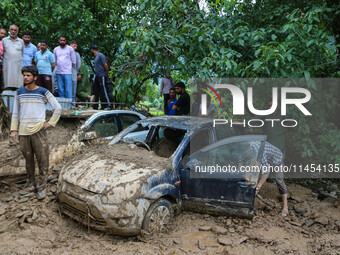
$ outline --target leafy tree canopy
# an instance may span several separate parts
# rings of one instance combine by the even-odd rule
[[[48,39],[51,48],[56,47],[58,35],[66,34],[69,39],[77,39],[80,53],[89,65],[93,57],[88,49],[91,44],[97,44],[101,52],[111,59],[112,73],[115,96],[120,102],[130,104],[141,100],[150,87],[150,80],[157,84],[159,78],[170,72],[179,80],[187,80],[193,77],[209,78],[214,77],[232,77],[245,78],[268,77],[281,78],[340,77],[340,66],[338,58],[340,42],[340,6],[337,0],[299,0],[295,1],[273,0],[242,1],[228,0],[189,0],[185,1],[175,0],[136,0],[132,1],[88,0],[76,0],[72,1],[60,0],[37,0],[33,1],[1,0],[0,5],[0,25],[8,29],[9,25],[13,23],[17,24],[21,31],[28,30],[32,32],[32,40],[36,43],[42,39]],[[319,109],[318,114],[323,117],[323,126],[318,129],[324,131],[316,133],[308,127],[322,125],[302,120],[301,128],[296,137],[303,136],[303,141],[295,142],[297,152],[311,158],[319,153],[326,158],[339,161],[340,149],[338,145],[330,142],[330,138],[339,138],[339,129],[334,126],[339,125],[338,108],[339,85],[327,90],[312,83],[306,85],[318,95],[313,103]],[[318,151],[310,148],[323,148]]]

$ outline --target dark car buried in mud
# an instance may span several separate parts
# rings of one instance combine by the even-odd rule
[[[163,116],[142,120],[130,126],[117,135],[110,143],[96,147],[96,151],[89,149],[76,157],[73,163],[64,167],[59,176],[57,196],[63,213],[80,222],[92,228],[118,235],[138,235],[143,229],[149,233],[163,231],[169,223],[173,222],[174,211],[186,210],[205,213],[228,215],[252,218],[255,194],[255,189],[259,174],[240,171],[242,164],[249,166],[256,166],[261,155],[261,145],[265,140],[265,136],[249,135],[244,135],[241,128],[224,125],[213,126],[213,120],[180,116]],[[232,165],[236,170],[217,177],[204,173],[196,173],[197,167],[204,169],[202,165],[219,166]],[[149,126],[149,131],[144,141],[132,143],[125,137],[132,132],[142,132]],[[257,150],[249,150],[254,143],[258,144]],[[241,158],[246,158],[246,163],[242,162]]]

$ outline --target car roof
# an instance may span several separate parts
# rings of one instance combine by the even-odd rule
[[[160,126],[164,126],[174,128],[176,129],[191,130],[194,128],[192,127],[198,128],[213,123],[213,119],[195,117],[191,116],[157,116],[159,117],[154,117],[141,120],[137,123],[146,124],[150,124]]]
[[[123,113],[130,114],[134,114],[146,117],[144,115],[138,112],[129,110],[106,110],[108,111],[104,111],[96,113],[93,115],[99,116],[109,114],[125,114]]]

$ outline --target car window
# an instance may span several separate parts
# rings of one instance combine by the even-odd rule
[[[200,151],[197,159],[202,165],[206,165],[210,166],[212,165],[217,166],[217,165],[222,167],[225,166],[235,167],[235,169],[240,170],[241,168],[253,166],[258,164],[258,156],[260,149],[261,141],[239,141],[241,142],[236,142],[222,145],[211,149],[206,151]]]
[[[201,149],[209,145],[210,143],[210,133],[209,129],[205,129],[207,128],[201,130],[195,134],[193,136],[190,140],[190,154],[192,154]]]
[[[119,114],[119,116],[121,123],[122,129],[124,129],[133,124],[141,119],[138,115],[130,114]],[[142,131],[145,130],[141,125],[138,129],[133,131],[134,132]]]
[[[231,126],[225,125],[217,125],[213,128],[215,128],[217,139],[217,141],[227,138],[237,135],[236,129],[229,127]]]
[[[98,139],[99,138],[117,135],[117,128],[114,115],[111,115],[107,116],[101,116],[93,122],[91,126],[88,131],[95,131],[97,135]]]

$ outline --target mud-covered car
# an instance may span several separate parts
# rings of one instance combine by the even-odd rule
[[[255,191],[258,175],[241,172],[226,174],[221,178],[215,178],[207,176],[191,175],[196,166],[203,163],[213,165],[217,163],[223,165],[234,164],[232,160],[239,158],[247,152],[251,143],[263,143],[265,136],[243,135],[241,129],[224,125],[213,126],[212,120],[180,116],[164,116],[141,120],[121,132],[107,145],[86,151],[75,159],[73,163],[63,168],[59,176],[57,196],[63,213],[80,222],[96,229],[119,235],[138,235],[142,229],[148,232],[156,232],[164,230],[174,217],[174,210],[179,209],[207,213],[229,215],[241,217],[253,217]],[[130,133],[142,130],[147,126],[150,128],[145,140],[134,144],[127,144],[123,142]],[[261,153],[259,150],[248,157],[248,163],[256,165]]]
[[[127,127],[137,122],[138,121],[146,118],[144,115],[135,111],[123,110],[112,110],[108,111],[99,112],[94,114],[80,127],[79,131],[79,141],[92,141],[98,139],[104,139],[109,140],[111,139],[120,132]],[[148,131],[146,129],[143,135],[145,137]]]

